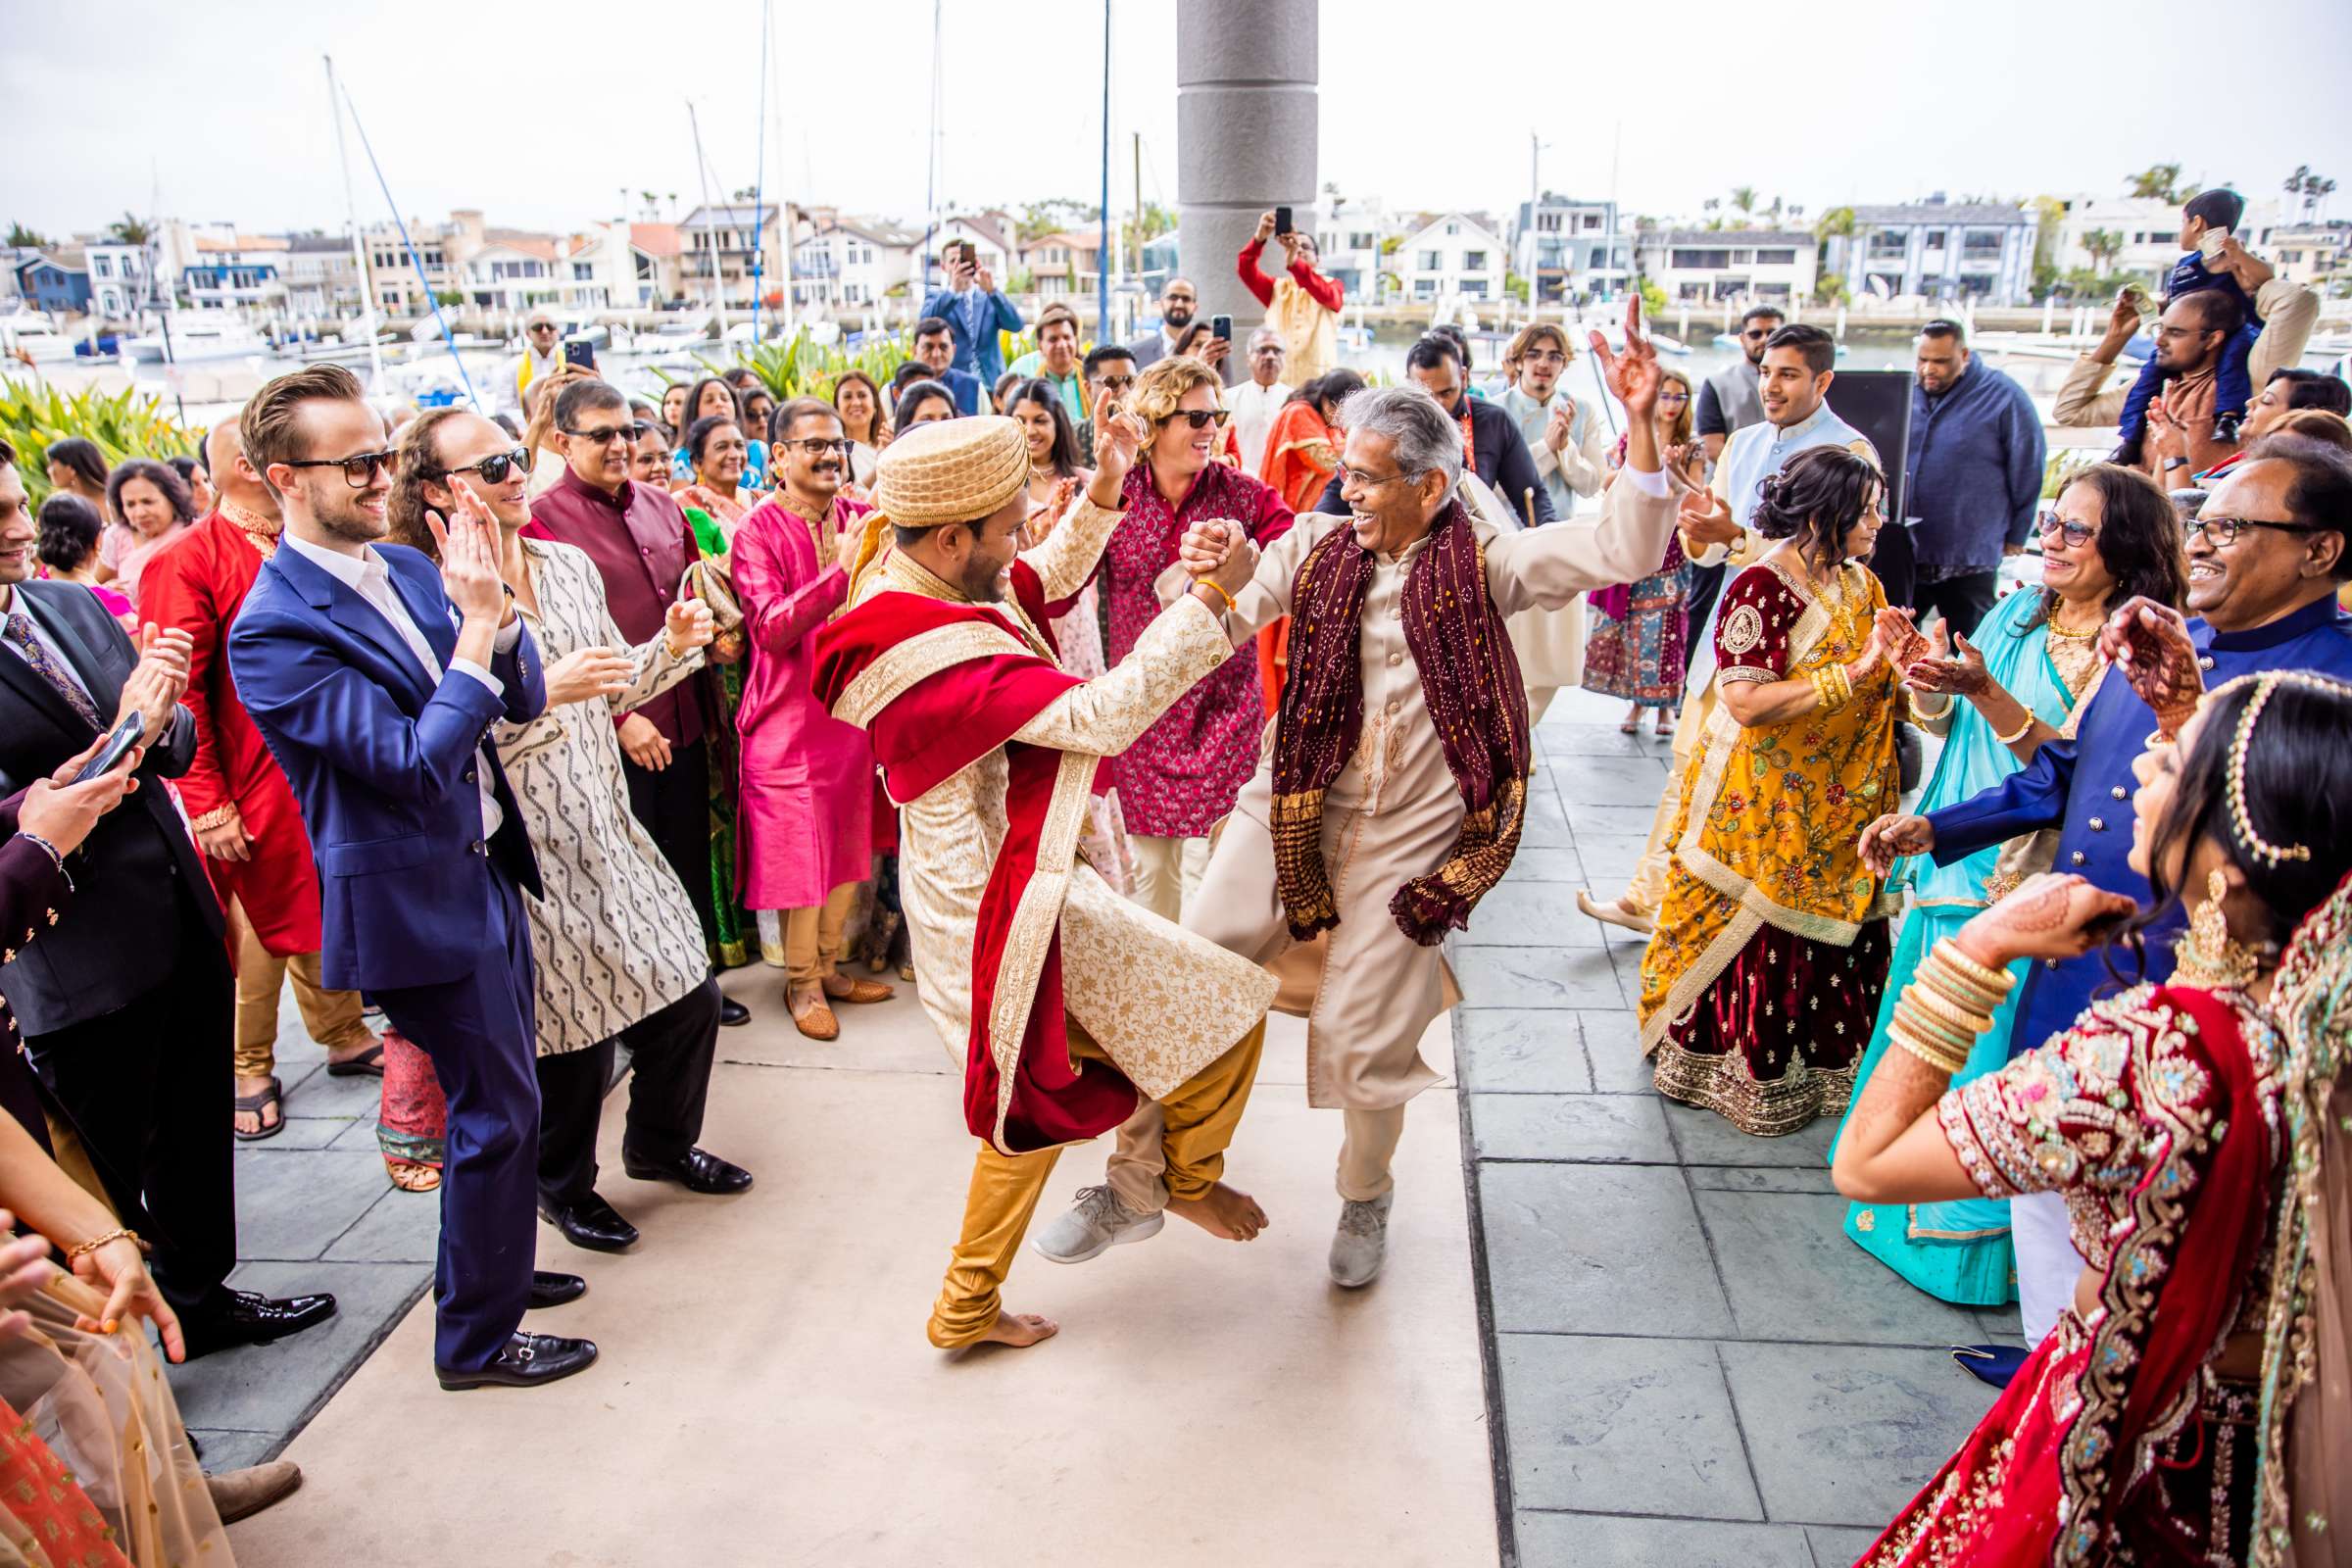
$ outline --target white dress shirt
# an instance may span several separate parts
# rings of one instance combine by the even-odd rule
[[[1252,477],[1259,477],[1272,423],[1293,390],[1281,381],[1262,387],[1252,378],[1224,389],[1224,404],[1231,413],[1244,472]]]
[[[358,556],[347,555],[302,540],[289,529],[280,535],[280,545],[294,550],[349,587],[381,614],[410,650],[430,681],[437,686],[445,674],[429,642],[414,620],[392,583],[388,566],[371,546],[364,546]],[[480,800],[483,841],[491,839],[503,823],[503,811],[491,789],[492,772],[484,748],[478,744],[475,749],[475,776]],[[463,656],[452,659],[449,668],[478,680],[504,701],[504,683],[488,668]],[[523,627],[518,613],[500,626],[493,646],[502,654],[515,647]]]
[[[23,614],[34,640],[46,650],[62,672],[87,697],[92,695],[85,682],[61,644],[44,624],[30,595],[18,594],[12,585],[7,585],[5,599],[0,599],[0,625],[15,614]],[[13,655],[29,665],[32,662],[26,652],[12,641],[0,640]]]

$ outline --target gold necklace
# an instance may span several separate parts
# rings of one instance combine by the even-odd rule
[[[2103,612],[2094,614],[2093,622],[2088,629],[2080,631],[2070,629],[2060,624],[2058,615],[2069,607],[2068,602],[2061,599],[2055,608],[2045,615],[2046,629],[2052,637],[2073,641],[2088,641],[2096,636],[2105,618]]]

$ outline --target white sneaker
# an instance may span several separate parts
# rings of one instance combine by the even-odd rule
[[[1394,1197],[1393,1192],[1371,1200],[1344,1200],[1329,1257],[1329,1270],[1334,1283],[1352,1290],[1369,1284],[1380,1271],[1385,1259],[1385,1232]]]
[[[1112,1246],[1143,1241],[1158,1233],[1164,1224],[1163,1212],[1139,1213],[1126,1207],[1106,1184],[1081,1188],[1071,1208],[1047,1226],[1032,1242],[1033,1250],[1056,1263],[1078,1263],[1094,1258]]]
[[[1654,918],[1627,907],[1621,898],[1603,902],[1592,899],[1589,891],[1580,889],[1576,895],[1576,905],[1583,913],[1601,922],[1646,936],[1654,933]]]

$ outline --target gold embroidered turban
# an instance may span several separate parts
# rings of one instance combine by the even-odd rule
[[[1020,424],[1008,416],[987,416],[922,423],[894,438],[879,456],[874,484],[875,505],[898,527],[920,528],[983,519],[1003,508],[1025,488],[1029,475],[1028,445]]]

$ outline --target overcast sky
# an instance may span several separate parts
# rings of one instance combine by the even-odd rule
[[[1603,5],[1513,0],[1467,6],[1327,0],[1322,6],[1320,178],[1400,208],[1505,208],[1528,191],[1530,131],[1544,138],[1543,183],[1567,193],[1619,197],[1627,214],[1685,214],[1740,183],[1807,207],[1976,194],[2118,192],[2125,173],[2160,160],[2266,195],[2298,164],[2352,177],[2352,12],[2342,0],[2270,0],[2256,20],[2207,0],[1984,0]],[[11,120],[0,214],[52,234],[96,227],[129,208],[268,230],[343,224],[344,204],[320,54],[333,53],[403,213],[430,217],[478,205],[495,224],[545,228],[639,209],[644,188],[692,206],[700,191],[685,103],[695,100],[719,193],[753,184],[763,138],[769,194],[903,218],[924,211],[930,0],[786,0],[776,5],[778,77],[788,93],[760,136],[759,0],[517,1],[245,0],[203,6],[136,0],[101,9],[0,0],[0,83]],[[944,199],[967,205],[1094,196],[1099,182],[1102,9],[1099,3],[944,1]],[[1131,201],[1128,133],[1142,132],[1146,198],[1177,201],[1175,0],[1114,0],[1113,209]],[[386,209],[355,141],[351,153],[364,222]],[[2352,184],[2331,210],[2352,217]]]

